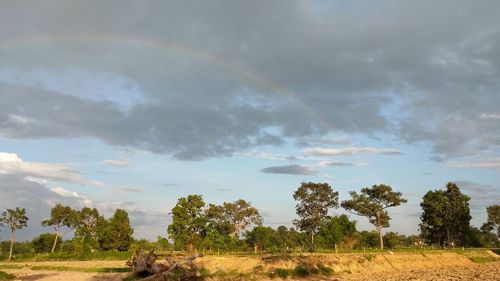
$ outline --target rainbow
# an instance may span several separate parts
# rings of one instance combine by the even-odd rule
[[[316,120],[322,125],[333,132],[333,127],[323,116],[298,97],[295,93],[284,88],[252,71],[248,70],[226,58],[208,52],[203,50],[167,41],[143,37],[139,37],[123,36],[114,34],[94,33],[90,34],[86,33],[68,33],[46,36],[14,37],[10,39],[0,42],[0,50],[6,50],[18,48],[20,46],[27,46],[51,44],[55,43],[66,44],[72,44],[77,43],[86,44],[90,43],[103,44],[115,44],[145,47],[149,48],[166,49],[219,66],[234,74],[263,88],[267,89],[284,97],[292,102]]]

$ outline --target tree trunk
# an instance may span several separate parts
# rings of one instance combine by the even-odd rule
[[[313,252],[315,249],[315,242],[314,244],[315,237],[314,232],[311,232],[311,245]]]
[[[380,249],[382,250],[384,249],[384,245],[382,233],[382,229],[381,227],[377,227],[377,230],[379,233]]]
[[[451,240],[450,236],[450,232],[448,228],[446,229],[447,233],[447,242],[446,240],[447,246],[450,246],[451,241],[449,240]]]
[[[376,227],[379,234],[380,249],[383,250],[384,246],[382,232],[382,225],[381,221],[380,214],[377,210],[376,217]]]
[[[189,243],[188,246],[188,250],[190,254],[194,254],[194,247],[193,243]]]
[[[51,251],[51,253],[54,253],[56,246],[58,238],[59,233],[57,232],[56,231],[55,237]]]
[[[10,241],[10,246],[9,257],[8,261],[11,262],[12,255],[14,242],[14,232],[15,231],[11,230]]]

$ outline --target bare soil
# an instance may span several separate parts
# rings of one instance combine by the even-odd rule
[[[320,255],[298,256],[285,258],[272,256],[264,257],[255,256],[243,257],[230,256],[226,257],[204,257],[198,262],[212,272],[228,272],[237,270],[243,274],[229,277],[211,279],[215,281],[224,280],[247,280],[249,275],[254,280],[268,280],[265,274],[256,275],[251,274],[258,268],[264,272],[279,268],[293,268],[298,264],[322,264],[334,269],[334,275],[330,277],[322,276],[315,276],[299,279],[289,278],[288,281],[303,280],[311,281],[328,280],[350,281],[357,280],[393,281],[400,280],[465,280],[496,281],[500,280],[500,260],[496,254],[484,252],[478,253],[470,253],[469,256],[493,256],[497,261],[478,264],[472,262],[465,254],[449,253],[409,254],[404,253],[367,255],[358,254],[348,255]],[[0,266],[0,270],[16,275],[18,280],[64,281],[68,280],[83,281],[99,281],[103,280],[116,281],[122,280],[129,275],[125,273],[89,273],[73,271],[33,270],[32,266],[48,266],[55,267],[62,266],[80,268],[118,268],[126,266],[124,261],[62,261],[60,262],[27,262],[10,264],[21,268],[8,268]],[[282,280],[274,277],[273,281]]]

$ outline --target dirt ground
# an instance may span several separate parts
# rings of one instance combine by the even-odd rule
[[[413,280],[416,281],[438,281],[445,280],[449,281],[460,280],[469,280],[496,281],[500,280],[500,261],[494,262],[480,264],[473,264],[468,266],[452,267],[447,267],[435,269],[430,269],[407,270],[394,273],[386,273],[381,275],[373,274],[369,274],[346,276],[336,280],[362,280],[385,281]]]
[[[421,263],[422,255],[379,255],[368,262],[364,260],[356,261],[355,256],[341,257],[341,262],[354,261],[362,267],[355,267],[351,264],[344,264],[344,269],[352,269],[352,271],[335,271],[344,273],[330,277],[318,276],[296,280],[318,281],[323,280],[334,280],[343,281],[366,280],[384,281],[409,280],[432,281],[447,280],[465,280],[500,281],[500,260],[492,262],[478,264],[458,255],[448,257],[447,255],[428,255],[424,258],[430,263]],[[114,281],[120,281],[127,277],[128,273],[88,273],[72,271],[34,270],[30,267],[37,266],[47,266],[56,267],[60,266],[80,268],[121,268],[125,266],[125,261],[65,261],[61,262],[27,262],[10,264],[18,268],[7,268],[6,263],[0,264],[0,270],[16,275],[17,280],[28,281],[32,280],[51,281],[65,281],[69,280],[80,281],[99,281],[103,280]],[[252,279],[261,281],[270,280],[261,276]],[[246,280],[236,277],[230,280]],[[272,281],[278,281],[283,279],[276,278]],[[209,281],[221,281],[216,278]],[[296,281],[289,277],[288,281]],[[441,262],[435,262],[438,257]]]

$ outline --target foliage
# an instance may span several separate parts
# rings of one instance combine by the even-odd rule
[[[252,230],[245,233],[247,244],[254,246],[254,251],[256,252],[259,250],[269,251],[274,249],[275,243],[275,238],[276,238],[274,230],[270,227],[258,226],[252,229]]]
[[[9,274],[5,272],[1,271],[0,272],[0,280],[12,280],[16,278],[15,275]]]
[[[180,248],[184,248],[188,246],[188,251],[193,252],[197,244],[201,242],[204,236],[205,225],[207,220],[203,210],[205,203],[201,195],[190,195],[186,197],[179,198],[175,207],[171,210],[172,218],[172,222],[168,227],[167,231],[171,239],[175,240],[175,245]]]
[[[236,238],[240,232],[244,230],[251,225],[262,225],[262,218],[257,209],[243,199],[239,199],[234,202],[224,202],[221,206],[210,204],[206,212],[206,215],[210,225],[222,234],[228,233],[232,238]]]
[[[51,253],[53,253],[56,247],[58,238],[63,236],[70,231],[76,228],[78,224],[78,213],[69,206],[64,206],[60,204],[56,204],[51,210],[51,216],[49,219],[42,221],[42,226],[50,226],[54,228],[55,234],[53,240],[53,244],[51,249]],[[61,230],[65,228],[65,232]]]
[[[500,205],[493,205],[486,208],[487,212],[487,222],[491,224],[492,226],[497,228],[497,234],[500,239]]]
[[[132,243],[133,237],[132,239],[133,230],[130,224],[129,218],[127,212],[121,209],[117,209],[104,228],[103,233],[101,237],[101,245],[104,250],[108,250],[127,251]]]
[[[43,233],[45,234],[41,234],[33,239],[32,242],[33,250],[37,253],[51,253],[52,251],[53,245],[54,239],[55,241],[56,234],[48,233]],[[61,246],[59,243],[55,249],[59,250]]]
[[[16,230],[19,230],[27,226],[28,217],[26,216],[26,212],[25,208],[16,207],[16,209],[7,209],[5,212],[4,211],[0,220],[6,225],[7,225],[10,231],[10,244],[9,257],[9,261],[11,261],[12,257],[14,243],[15,241],[14,234]]]
[[[105,229],[108,225],[108,221],[102,216],[96,208],[83,207],[77,214],[78,222],[76,228],[75,235],[73,244],[74,250],[80,253],[86,253],[101,249],[105,241],[104,235],[109,235],[114,233],[105,233]]]
[[[429,191],[424,195],[423,200],[420,205],[423,211],[421,218],[422,223],[420,225],[422,234],[429,243],[437,243],[441,245],[450,245],[455,242],[459,242],[464,247],[467,243],[466,233],[470,230],[470,218],[469,197],[461,193],[457,185],[451,182],[447,184],[445,191],[439,190]]]
[[[300,187],[294,192],[293,197],[298,203],[296,206],[296,211],[300,219],[292,221],[300,230],[304,231],[310,235],[312,249],[314,249],[314,238],[316,234],[321,226],[323,218],[327,216],[329,209],[338,207],[338,192],[334,192],[329,184],[323,183],[302,182]]]
[[[386,209],[392,207],[398,206],[408,201],[402,197],[402,192],[394,192],[390,186],[382,184],[378,185],[374,185],[370,188],[363,188],[359,195],[354,191],[349,192],[351,199],[342,202],[341,206],[348,211],[360,216],[364,216],[368,218],[370,223],[374,225],[379,235],[380,248],[383,249],[384,245],[382,235],[382,229],[385,227],[389,227],[389,222],[390,218]]]
[[[356,221],[350,221],[347,215],[343,214],[343,215],[331,217],[324,219],[317,235],[317,240],[320,247],[327,249],[333,248],[343,240],[349,237],[353,237],[356,231]]]

